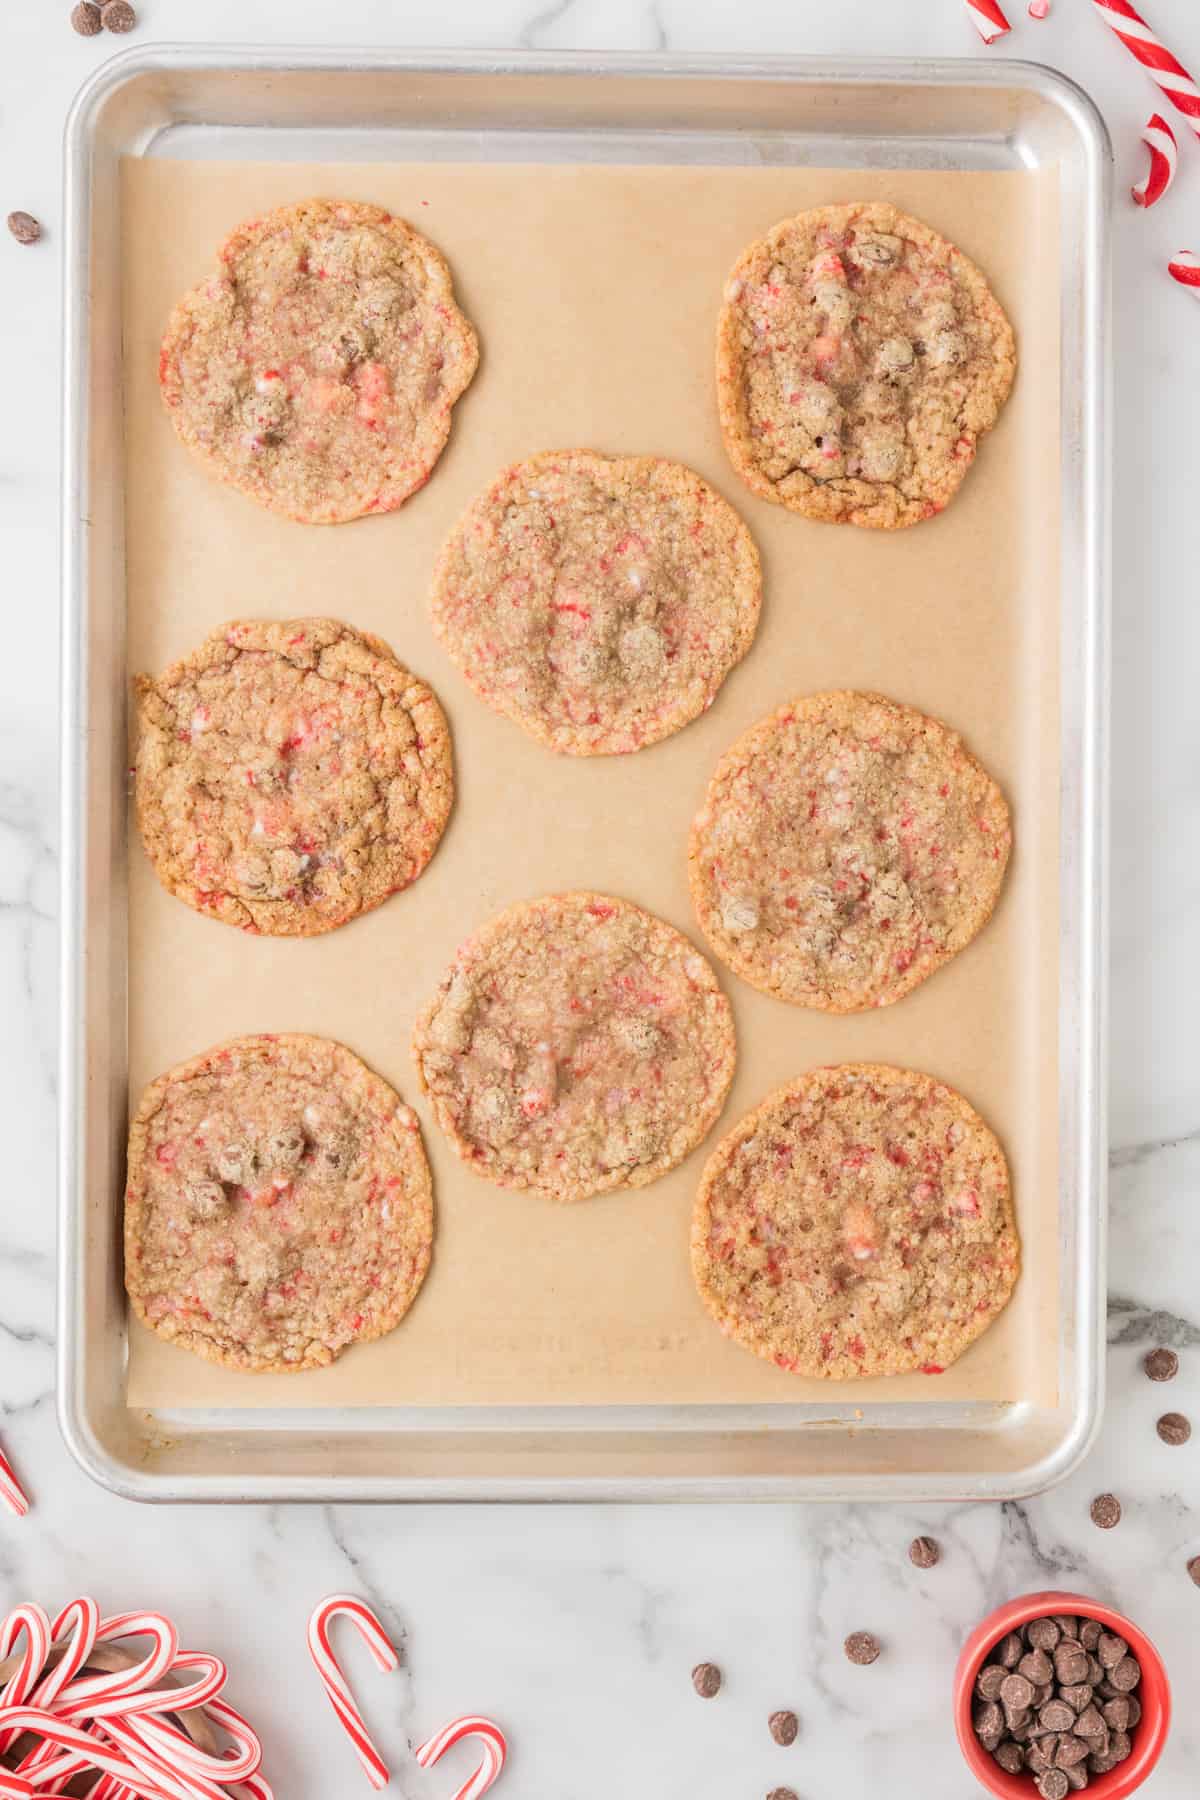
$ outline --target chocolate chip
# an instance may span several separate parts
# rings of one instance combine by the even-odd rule
[[[1127,1724],[1123,1729],[1132,1730],[1140,1722],[1142,1715],[1142,1709],[1140,1703],[1134,1695],[1130,1694],[1128,1698],[1128,1706],[1129,1710]]]
[[[789,1710],[779,1710],[771,1714],[768,1722],[770,1734],[776,1744],[786,1747],[794,1743],[798,1733],[798,1719],[796,1714]],[[999,1709],[997,1708],[997,1716],[999,1719]]]
[[[1061,1768],[1069,1768],[1083,1761],[1088,1757],[1091,1746],[1080,1737],[1070,1734],[1064,1734],[1059,1738],[1056,1756],[1056,1765]]]
[[[1124,1639],[1115,1634],[1105,1633],[1101,1636],[1097,1649],[1098,1658],[1105,1671],[1111,1671],[1127,1653],[1128,1647]]]
[[[1114,1687],[1109,1679],[1106,1677],[1097,1684],[1096,1691],[1097,1695],[1106,1701],[1118,1697],[1120,1691]]]
[[[1054,1621],[1064,1638],[1078,1641],[1081,1622],[1073,1616],[1061,1615],[1054,1615]]]
[[[923,1535],[915,1538],[910,1545],[908,1554],[913,1565],[922,1570],[932,1568],[939,1562],[941,1553],[939,1544],[931,1537]]]
[[[1016,1668],[1024,1652],[1024,1647],[1021,1639],[1016,1633],[1009,1633],[997,1646],[995,1653],[997,1659],[1005,1669],[1011,1670]]]
[[[765,1800],[799,1800],[795,1791],[789,1788],[780,1787],[770,1791]]]
[[[1105,1672],[1097,1657],[1093,1654],[1088,1654],[1087,1659],[1088,1670],[1087,1680],[1095,1687],[1105,1679]]]
[[[1006,1672],[1000,1664],[991,1663],[981,1669],[975,1683],[975,1692],[978,1697],[987,1701],[995,1701],[1000,1697],[1001,1689],[1006,1677]]]
[[[102,29],[101,8],[91,0],[81,0],[70,13],[70,22],[74,30],[81,36],[89,37],[98,34]]]
[[[708,1699],[716,1696],[722,1686],[722,1674],[717,1666],[708,1662],[702,1662],[693,1668],[691,1679],[695,1691],[701,1698]]]
[[[1126,1655],[1111,1672],[1110,1681],[1119,1694],[1126,1694],[1137,1686],[1141,1678],[1140,1664],[1132,1656]]]
[[[1031,1650],[1023,1657],[1018,1665],[1018,1672],[1036,1687],[1051,1680],[1055,1672],[1054,1666],[1043,1650],[1035,1648]]]
[[[7,217],[7,227],[19,244],[27,245],[37,241],[41,235],[41,226],[37,219],[30,213],[23,211],[13,211]]]
[[[1177,1412],[1170,1412],[1163,1415],[1157,1422],[1156,1428],[1161,1441],[1172,1446],[1180,1446],[1189,1440],[1191,1433],[1190,1421],[1182,1414]]]
[[[1132,1744],[1129,1735],[1123,1731],[1114,1731],[1110,1737],[1109,1755],[1115,1765],[1127,1760],[1132,1751]]]
[[[107,0],[101,9],[102,22],[105,29],[116,34],[124,34],[132,31],[137,22],[137,17],[134,7],[126,0]]]
[[[1091,1705],[1093,1697],[1093,1690],[1089,1684],[1079,1684],[1060,1687],[1059,1697],[1072,1707],[1076,1713],[1081,1714]]]
[[[1093,1703],[1082,1711],[1073,1728],[1075,1733],[1079,1736],[1090,1739],[1101,1737],[1105,1730],[1105,1719]]]
[[[1077,1685],[1088,1680],[1090,1667],[1087,1653],[1079,1646],[1071,1642],[1065,1642],[1056,1650],[1054,1662],[1054,1672],[1060,1685]]]
[[[1105,1530],[1112,1529],[1120,1522],[1122,1515],[1122,1507],[1116,1496],[1110,1493],[1102,1493],[1094,1498],[1091,1504],[1090,1515],[1093,1523],[1098,1527]]]
[[[844,1642],[845,1655],[851,1663],[861,1666],[866,1666],[874,1663],[880,1655],[881,1647],[878,1640],[870,1633],[863,1631],[857,1631],[848,1635]]]
[[[996,1702],[977,1702],[972,1711],[973,1728],[980,1737],[996,1735],[997,1740],[1003,1729],[1004,1718],[1000,1707]]]
[[[1148,1352],[1143,1363],[1144,1371],[1150,1380],[1156,1382],[1166,1382],[1175,1378],[1179,1367],[1179,1358],[1174,1350],[1161,1346]]]
[[[1129,1723],[1130,1700],[1124,1695],[1119,1695],[1106,1701],[1103,1706],[1102,1713],[1103,1720],[1114,1729],[1126,1729]]]
[[[1087,1767],[1082,1763],[1065,1770],[1071,1788],[1075,1790],[1081,1790],[1089,1786],[1089,1775]]]
[[[1009,1713],[1016,1713],[1031,1706],[1034,1695],[1033,1683],[1022,1673],[1011,1673],[1005,1678],[1000,1691],[1000,1697]]]
[[[1108,1751],[1103,1754],[1094,1754],[1089,1757],[1087,1767],[1094,1776],[1106,1773],[1116,1766],[1115,1760]]]
[[[1049,1768],[1037,1778],[1036,1786],[1043,1800],[1064,1800],[1070,1786],[1066,1773],[1060,1768]]]
[[[1086,1619],[1080,1622],[1079,1633],[1079,1640],[1086,1651],[1094,1651],[1104,1628],[1098,1621],[1093,1619]]]
[[[1054,1752],[1057,1740],[1051,1735],[1031,1743],[1025,1753],[1027,1766],[1036,1774],[1044,1773],[1053,1766]]]
[[[1053,1680],[1035,1686],[1033,1704],[1035,1708],[1039,1708],[1049,1701],[1054,1696],[1055,1686]]]
[[[1038,1727],[1031,1711],[1027,1709],[1018,1713],[1008,1715],[1008,1731],[1011,1738],[1019,1744],[1026,1744],[1032,1740]]]
[[[1041,1618],[1031,1622],[1027,1629],[1027,1638],[1032,1647],[1045,1651],[1053,1651],[1060,1641],[1061,1631],[1052,1618]]]
[[[1025,1755],[1020,1745],[1010,1739],[1001,1743],[994,1752],[994,1759],[1000,1767],[1010,1774],[1018,1774],[1025,1767]]]
[[[1040,1724],[1047,1730],[1061,1733],[1073,1731],[1076,1724],[1076,1716],[1073,1708],[1061,1699],[1049,1699],[1041,1708],[1038,1715]]]

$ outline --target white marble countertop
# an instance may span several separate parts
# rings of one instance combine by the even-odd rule
[[[1194,1043],[1200,960],[1200,733],[1195,702],[1200,548],[1192,410],[1200,387],[1200,308],[1160,272],[1168,251],[1200,243],[1200,145],[1186,142],[1178,188],[1148,217],[1124,198],[1144,163],[1137,138],[1154,93],[1083,0],[1055,0],[1051,20],[1035,25],[1014,0],[1011,54],[1058,64],[1093,92],[1111,124],[1117,151],[1111,1311],[1107,1423],[1088,1464],[1054,1494],[1022,1507],[670,1509],[137,1509],[97,1491],[71,1466],[58,1438],[52,1403],[56,682],[60,132],[70,95],[113,42],[82,42],[66,26],[67,0],[6,7],[0,83],[0,213],[25,207],[46,222],[47,243],[23,250],[0,232],[0,334],[7,370],[0,444],[0,590],[13,633],[0,667],[0,1130],[11,1159],[0,1199],[0,1433],[38,1499],[26,1522],[0,1521],[0,1610],[28,1595],[50,1604],[87,1590],[109,1605],[161,1603],[183,1622],[188,1640],[229,1657],[232,1694],[262,1729],[281,1800],[366,1791],[317,1689],[302,1643],[306,1608],[321,1591],[350,1587],[373,1598],[405,1649],[401,1676],[355,1672],[396,1770],[393,1789],[415,1800],[451,1793],[459,1764],[433,1778],[417,1771],[405,1744],[467,1707],[493,1714],[510,1729],[515,1751],[499,1792],[528,1800],[600,1800],[612,1795],[752,1799],[783,1783],[807,1800],[879,1790],[913,1800],[950,1800],[973,1790],[952,1738],[947,1689],[961,1635],[988,1606],[1033,1586],[1076,1586],[1129,1608],[1161,1644],[1181,1702],[1168,1751],[1148,1790],[1162,1800],[1194,1795],[1200,1726],[1187,1701],[1200,1675],[1200,1596],[1184,1565],[1200,1548],[1200,1433],[1182,1450],[1159,1444],[1152,1422],[1166,1404],[1200,1414],[1200,1228],[1191,1213],[1200,1172],[1200,1107]],[[440,45],[856,52],[986,56],[959,0],[448,0],[419,9],[369,0],[145,3],[139,38]],[[1193,0],[1146,0],[1160,30],[1200,67],[1200,21]],[[850,1668],[838,1649],[843,1634],[861,1626],[881,1634],[888,1652],[870,1671]],[[1139,1372],[1143,1349],[1162,1341],[1184,1353],[1173,1388],[1152,1387]],[[690,1692],[689,1668],[706,1656],[726,1669],[723,1699],[705,1707]],[[1089,1497],[1111,1486],[1126,1503],[1121,1528],[1103,1536],[1088,1522]],[[764,1725],[775,1706],[795,1706],[803,1723],[794,1749],[775,1748]],[[918,1529],[942,1540],[942,1565],[919,1575],[904,1554]]]

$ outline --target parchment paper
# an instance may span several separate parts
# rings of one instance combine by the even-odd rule
[[[363,919],[314,941],[256,939],[198,915],[160,889],[130,821],[130,1102],[159,1071],[237,1032],[312,1031],[344,1041],[416,1105],[435,1175],[438,1221],[433,1270],[409,1318],[390,1336],[318,1372],[275,1378],[224,1372],[131,1326],[128,1402],[141,1406],[335,1406],[426,1403],[1054,1400],[1057,1380],[1056,1010],[1057,1006],[1058,312],[1055,189],[1044,176],[739,168],[230,165],[129,159],[124,170],[129,668],[157,670],[230,617],[332,614],[380,635],[437,690],[454,730],[459,799],[443,844],[422,880]],[[410,1025],[458,942],[483,919],[516,899],[583,886],[627,896],[698,937],[685,882],[686,831],[717,758],[734,736],[788,696],[828,687],[875,689],[948,719],[1003,783],[1015,810],[1016,851],[999,911],[976,944],[899,1005],[843,1019],[790,1007],[755,992],[717,965],[735,1009],[741,1051],[736,1083],[717,1131],[682,1168],[649,1188],[560,1208],[474,1177],[450,1153],[418,1092],[409,1052]],[[688,1265],[688,1216],[703,1160],[720,1133],[775,1086],[812,1064],[855,1058],[912,1064],[959,1087],[999,1133],[1010,1157],[1024,1247],[1024,1275],[1002,1320],[947,1374],[833,1386],[783,1374],[721,1338],[695,1295]],[[431,634],[424,602],[435,552],[467,503],[505,462],[548,447],[665,454],[693,466],[744,513],[763,552],[767,590],[758,642],[705,717],[662,745],[625,758],[557,759],[475,700]],[[259,210],[317,193],[373,200],[414,221],[450,258],[459,299],[481,335],[482,363],[429,485],[395,515],[332,528],[293,525],[212,481],[176,440],[157,393],[157,346],[172,302],[207,271],[227,230]],[[750,496],[728,467],[717,428],[712,367],[715,321],[725,275],[741,247],[784,215],[816,204],[867,197],[890,199],[922,216],[980,261],[1016,326],[1022,363],[1011,403],[956,500],[940,519],[894,535],[814,524]]]

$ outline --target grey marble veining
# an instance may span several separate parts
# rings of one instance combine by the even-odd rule
[[[1108,1417],[1087,1466],[1054,1493],[1026,1506],[913,1509],[132,1509],[93,1488],[68,1464],[52,1411],[57,393],[59,138],[67,99],[106,46],[73,39],[63,4],[8,8],[0,80],[1,211],[24,206],[47,223],[47,244],[31,252],[0,240],[0,341],[6,352],[0,450],[0,598],[8,627],[0,667],[0,1013],[5,1079],[0,1089],[0,1433],[38,1500],[24,1524],[0,1520],[0,1601],[93,1591],[103,1604],[156,1603],[173,1611],[190,1641],[228,1656],[233,1693],[268,1738],[270,1772],[284,1800],[366,1791],[306,1661],[302,1627],[314,1597],[348,1587],[375,1601],[403,1656],[400,1671],[385,1677],[352,1649],[347,1665],[407,1800],[452,1794],[466,1758],[421,1775],[407,1746],[465,1707],[492,1713],[511,1730],[514,1756],[497,1792],[521,1800],[751,1799],[786,1784],[807,1800],[880,1791],[907,1800],[958,1800],[973,1791],[952,1740],[947,1690],[959,1641],[985,1608],[1033,1586],[1067,1585],[1127,1606],[1160,1642],[1181,1701],[1169,1751],[1150,1789],[1158,1800],[1190,1800],[1200,1764],[1200,1725],[1188,1699],[1200,1675],[1200,1596],[1184,1566],[1200,1549],[1200,1438],[1177,1450],[1158,1441],[1153,1420],[1169,1406],[1200,1417],[1200,1096],[1194,1034],[1200,970],[1200,726],[1194,697],[1200,648],[1194,406],[1200,387],[1200,309],[1160,274],[1164,257],[1189,239],[1200,249],[1200,157],[1183,142],[1178,189],[1148,217],[1122,201],[1143,166],[1136,135],[1156,96],[1082,0],[1058,0],[1046,25],[1026,21],[1023,0],[1010,0],[1011,53],[1060,64],[1093,92],[1108,116],[1117,150],[1111,1304]],[[986,55],[957,0],[449,0],[433,9],[344,0],[333,13],[311,1],[213,0],[200,9],[144,0],[144,33],[252,42],[284,33],[294,41]],[[1154,0],[1153,18],[1185,58],[1200,64],[1200,23],[1192,0]],[[1161,1341],[1181,1351],[1182,1372],[1172,1387],[1153,1387],[1139,1371],[1143,1351]],[[851,1668],[838,1646],[857,1627],[877,1632],[887,1651],[872,1669]],[[1122,1526],[1102,1535],[1088,1521],[1090,1496],[1111,1487],[1125,1502]],[[687,1678],[699,1658],[720,1662],[727,1681],[718,1701],[700,1703]],[[779,1705],[798,1710],[801,1736],[789,1751],[770,1742],[765,1719]],[[933,1571],[912,1569],[905,1548],[918,1530],[938,1537],[945,1555]]]

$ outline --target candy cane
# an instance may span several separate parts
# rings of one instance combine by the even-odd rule
[[[320,1602],[310,1617],[307,1635],[308,1647],[331,1704],[350,1739],[358,1757],[373,1786],[381,1790],[389,1781],[389,1770],[368,1732],[365,1721],[335,1658],[329,1642],[329,1626],[335,1617],[344,1616],[352,1621],[381,1671],[390,1672],[399,1666],[398,1656],[374,1614],[362,1601],[348,1595],[332,1595]]]
[[[1181,251],[1168,263],[1168,271],[1172,278],[1200,298],[1200,256],[1191,251]]]
[[[22,1657],[17,1669],[6,1684],[0,1697],[0,1722],[10,1708],[16,1708],[28,1701],[38,1682],[50,1652],[52,1636],[50,1620],[44,1610],[33,1602],[16,1607],[0,1626],[0,1662],[4,1662],[11,1654],[19,1636],[24,1634],[25,1642]],[[0,1755],[9,1748],[19,1734],[15,1728],[0,1729]]]
[[[153,1749],[157,1750],[175,1765],[222,1783],[245,1781],[257,1774],[262,1762],[262,1747],[257,1735],[242,1716],[224,1702],[214,1700],[206,1709],[207,1713],[236,1744],[235,1751],[211,1754],[199,1748],[183,1733],[162,1718],[139,1717],[127,1721],[136,1734]],[[189,1708],[197,1703],[189,1700]]]
[[[124,1757],[108,1750],[91,1734],[40,1708],[20,1705],[0,1707],[0,1724],[17,1736],[26,1731],[34,1732],[69,1753],[26,1778],[34,1791],[70,1774],[89,1768],[112,1774],[145,1800],[175,1800],[173,1796],[147,1778]]]
[[[17,1478],[12,1466],[0,1447],[0,1503],[14,1516],[18,1518],[24,1517],[30,1509],[30,1503]]]
[[[1147,208],[1153,206],[1168,190],[1175,176],[1178,157],[1178,146],[1174,132],[1166,119],[1158,112],[1151,116],[1141,135],[1150,152],[1150,167],[1144,179],[1132,188],[1132,197],[1137,205]]]
[[[1012,29],[1009,22],[997,0],[966,0],[971,17],[985,44],[991,44],[1008,33]]]
[[[483,1758],[474,1773],[454,1796],[452,1800],[478,1800],[496,1780],[503,1769],[507,1753],[506,1740],[499,1727],[489,1720],[478,1716],[465,1716],[453,1721],[417,1748],[415,1755],[420,1768],[434,1766],[446,1751],[465,1739],[472,1738],[479,1740],[483,1750]]]
[[[158,1613],[123,1613],[102,1621],[97,1632],[97,1642],[110,1642],[119,1638],[150,1636],[154,1641],[154,1647],[144,1658],[127,1669],[77,1680],[61,1692],[60,1703],[77,1713],[80,1701],[137,1694],[158,1682],[169,1670],[179,1655],[178,1634],[172,1622]]]
[[[1187,118],[1192,130],[1200,137],[1200,90],[1189,73],[1157,37],[1129,0],[1092,0],[1095,8],[1136,60],[1144,66],[1172,106]]]

